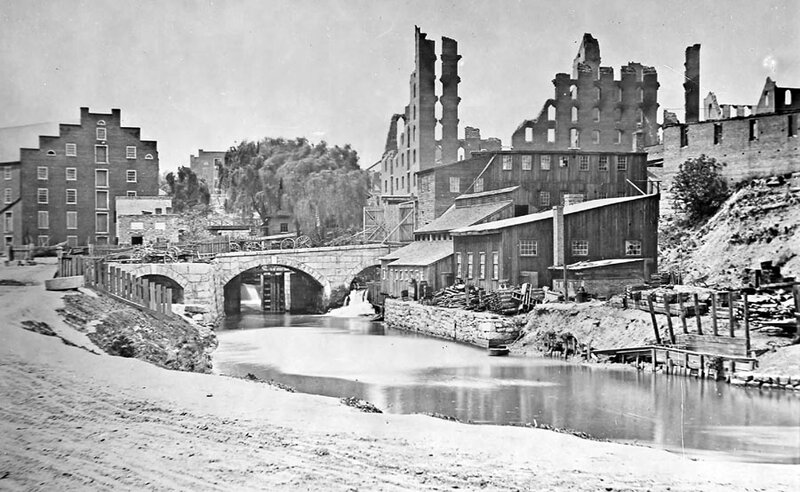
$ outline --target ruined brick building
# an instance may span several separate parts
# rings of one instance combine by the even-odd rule
[[[373,226],[383,228],[382,235],[391,241],[409,241],[418,221],[416,214],[418,189],[417,173],[441,165],[465,159],[474,151],[500,149],[501,141],[495,138],[482,139],[478,128],[465,127],[464,138],[459,138],[458,106],[460,101],[458,90],[458,61],[462,58],[458,53],[456,40],[442,37],[440,80],[442,88],[440,96],[436,92],[436,56],[435,41],[427,39],[427,35],[415,26],[415,68],[409,79],[409,103],[402,112],[391,117],[384,153],[380,162],[381,205],[368,212],[376,218]],[[436,116],[437,102],[441,107],[441,118],[437,120]]]
[[[659,85],[655,68],[632,62],[620,68],[620,79],[615,80],[613,68],[600,66],[601,62],[599,43],[591,34],[586,33],[573,63],[572,74],[558,73],[553,80],[555,96],[545,102],[537,118],[523,121],[512,135],[512,145],[515,150],[556,150],[577,149],[591,151],[625,151],[640,152],[647,146],[657,144],[658,135],[657,113],[658,109],[657,94]]]
[[[650,169],[662,182],[662,190],[668,190],[681,164],[689,159],[705,155],[725,164],[721,171],[731,185],[747,179],[792,173],[800,171],[800,154],[798,138],[800,115],[800,88],[780,87],[768,77],[755,105],[731,104],[719,104],[714,94],[710,93],[703,101],[704,120],[699,119],[701,113],[699,84],[700,76],[700,44],[686,48],[685,77],[685,117],[682,123],[675,114],[665,111],[662,143],[648,149],[648,158]],[[671,198],[670,193],[664,193],[662,207],[669,210]]]
[[[115,197],[158,196],[158,161],[157,142],[141,139],[139,128],[121,126],[121,110],[113,108],[110,114],[90,113],[88,108],[81,108],[79,124],[60,124],[57,136],[39,136],[38,148],[20,148],[18,160],[1,162],[3,196],[2,207],[4,240],[18,245],[29,244],[52,245],[66,240],[70,245],[105,244],[113,242],[116,236],[115,211]]]

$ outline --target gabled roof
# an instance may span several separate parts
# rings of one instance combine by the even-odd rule
[[[453,243],[450,239],[445,241],[415,241],[379,259],[382,260],[395,260],[389,263],[390,266],[427,266],[443,259],[453,254]]]
[[[497,233],[502,229],[549,219],[553,217],[552,210],[532,214],[460,228],[450,231],[454,235],[475,235]],[[651,198],[657,195],[638,195],[636,196],[591,200],[576,204],[570,205],[564,207],[564,214],[567,215],[618,204]]]
[[[470,226],[494,214],[511,205],[512,201],[505,201],[461,207],[452,206],[448,209],[439,217],[430,223],[414,231],[415,234],[420,233],[447,232],[459,228]]]

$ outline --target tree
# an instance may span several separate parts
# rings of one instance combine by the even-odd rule
[[[165,177],[168,188],[168,192],[173,198],[173,211],[180,212],[186,211],[199,205],[206,206],[210,203],[210,193],[206,184],[198,179],[195,173],[189,167],[181,166],[177,172],[177,177],[174,172],[169,172]]]
[[[672,185],[673,201],[675,207],[684,212],[689,223],[694,224],[714,214],[729,196],[727,182],[720,172],[725,163],[719,163],[713,158],[702,155],[700,157],[689,159],[681,165]]]
[[[328,231],[335,229],[345,229],[361,226],[362,212],[369,191],[369,174],[358,166],[358,153],[348,145],[329,147],[325,141],[313,145],[303,137],[290,140],[279,138],[265,138],[257,142],[243,142],[228,151],[221,176],[222,187],[226,190],[228,211],[240,213],[246,219],[258,213],[263,223],[278,210],[291,213],[297,229],[319,240],[323,239]]]

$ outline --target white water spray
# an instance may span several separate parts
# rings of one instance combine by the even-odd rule
[[[367,289],[360,289],[356,290],[352,290],[345,300],[344,306],[331,310],[325,316],[340,317],[348,317],[371,316],[375,315],[375,311],[371,304],[367,300]]]

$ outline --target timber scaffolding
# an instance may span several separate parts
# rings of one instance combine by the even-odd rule
[[[709,291],[707,303],[699,301],[699,293],[674,292],[663,289],[647,292],[633,292],[629,290],[623,300],[624,306],[648,310],[652,321],[655,339],[655,344],[643,346],[598,350],[592,350],[591,354],[608,357],[622,363],[635,362],[638,368],[642,362],[651,364],[652,372],[658,371],[659,365],[666,374],[695,375],[699,377],[730,378],[736,371],[753,371],[757,366],[756,353],[751,346],[751,330],[777,324],[761,309],[754,309],[751,300],[763,301],[773,296],[782,299],[787,289],[791,290],[792,320],[784,320],[784,327],[790,324],[794,335],[794,343],[800,342],[800,284],[792,279],[784,279],[778,282],[735,291]],[[666,315],[668,340],[662,340],[656,313]],[[710,316],[710,333],[704,332],[701,316],[707,312]],[[679,317],[681,333],[676,334],[672,318],[676,313]],[[743,327],[743,332],[736,336],[736,330]],[[689,329],[690,324],[695,325],[693,334]],[[691,323],[686,319],[694,317],[696,322]],[[786,309],[778,313],[786,316]],[[720,333],[727,328],[727,335]],[[754,318],[758,326],[753,327]]]
[[[104,258],[62,255],[58,261],[58,277],[67,277],[82,276],[84,280],[84,285],[120,301],[138,308],[145,309],[158,316],[172,317],[172,289],[163,285],[144,279],[123,271],[119,268],[108,264]]]

